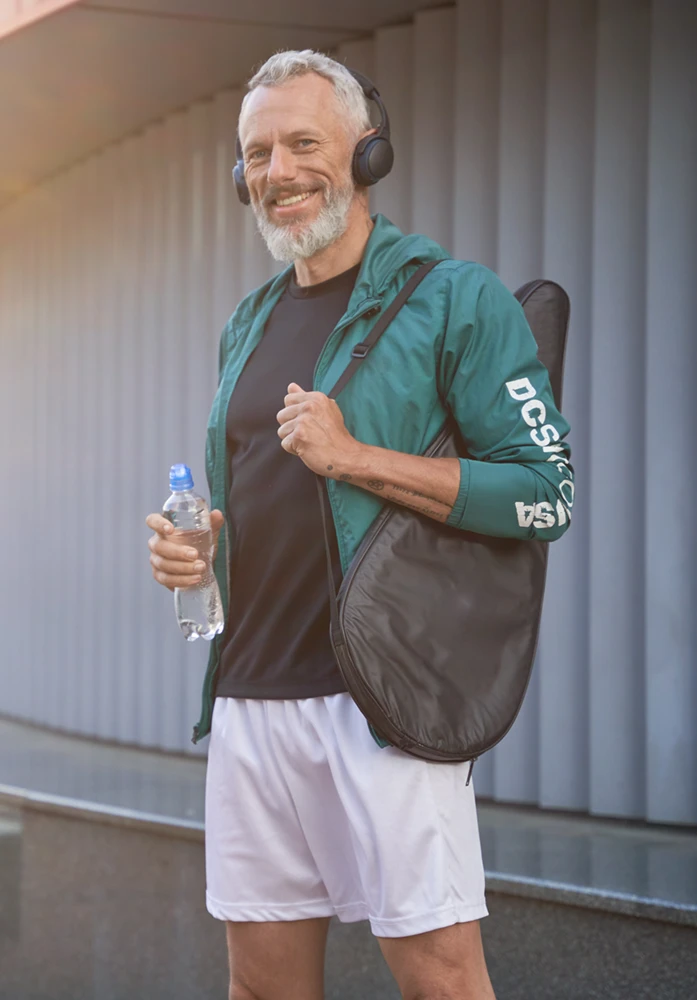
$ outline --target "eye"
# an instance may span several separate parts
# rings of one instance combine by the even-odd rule
[[[267,151],[263,149],[255,149],[248,154],[247,161],[258,160],[267,155]]]
[[[309,138],[302,138],[297,141],[297,145],[301,146],[303,148],[307,148],[316,144],[316,140]]]

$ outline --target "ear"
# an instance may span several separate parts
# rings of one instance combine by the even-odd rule
[[[378,131],[378,127],[374,127],[360,134],[356,140],[356,145],[364,139],[372,135],[376,135]]]

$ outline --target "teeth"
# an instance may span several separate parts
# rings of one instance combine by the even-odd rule
[[[278,199],[276,202],[277,205],[283,207],[288,206],[308,199],[313,192],[307,192],[307,193],[300,195],[293,196],[285,199]]]

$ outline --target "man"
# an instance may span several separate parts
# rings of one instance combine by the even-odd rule
[[[215,566],[226,610],[226,632],[212,644],[197,739],[211,730],[206,791],[207,906],[212,915],[227,922],[232,1000],[321,1000],[328,919],[369,920],[405,1000],[490,1000],[494,997],[482,950],[479,921],[487,912],[473,785],[466,782],[468,765],[432,764],[379,744],[347,692],[331,650],[325,554],[314,473],[327,478],[336,532],[333,571],[338,585],[371,522],[388,501],[459,528],[492,535],[553,540],[568,527],[574,492],[565,421],[557,410],[522,309],[493,273],[482,266],[445,259],[422,282],[336,403],[326,397],[370,327],[421,261],[449,258],[443,249],[422,236],[405,236],[382,216],[370,217],[367,192],[352,175],[353,150],[371,130],[365,93],[344,66],[309,50],[276,54],[251,79],[238,122],[245,178],[260,231],[275,258],[293,265],[241,302],[220,339],[220,381],[209,421],[206,452],[214,533],[224,530],[225,544],[216,547]],[[159,514],[148,516],[154,578],[170,589],[191,585],[204,565],[168,538],[172,528]],[[450,411],[458,422],[474,460],[421,458]],[[521,385],[534,387],[535,407],[521,410]],[[533,520],[525,513],[541,503],[550,514]]]

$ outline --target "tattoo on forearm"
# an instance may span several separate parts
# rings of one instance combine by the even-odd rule
[[[403,497],[411,497],[424,500],[450,511],[448,505],[434,497],[394,484],[389,484],[387,488],[400,495],[392,498],[396,502],[406,506],[412,506]],[[385,483],[380,480],[368,480],[366,484],[371,490],[381,491],[385,488]],[[419,510],[423,508],[414,505],[412,509]]]
[[[352,477],[350,474],[342,474],[339,479],[346,482],[351,481]]]
[[[395,491],[409,496],[416,497],[427,500],[431,502],[440,504],[441,502],[435,498],[417,491],[410,490],[401,486],[392,484],[391,488]]]
[[[413,504],[401,498],[395,498],[395,502],[400,505],[426,515],[444,523],[451,512],[445,507],[440,510],[435,509],[428,506],[424,506],[417,504]]]
[[[394,493],[387,498],[399,505],[426,515],[444,523],[450,515],[452,508],[445,503],[421,493],[393,484],[388,484],[386,488]],[[377,492],[385,491],[386,485],[384,481],[376,479],[366,480],[366,487]],[[416,500],[423,500],[427,503],[411,502],[412,498]]]

